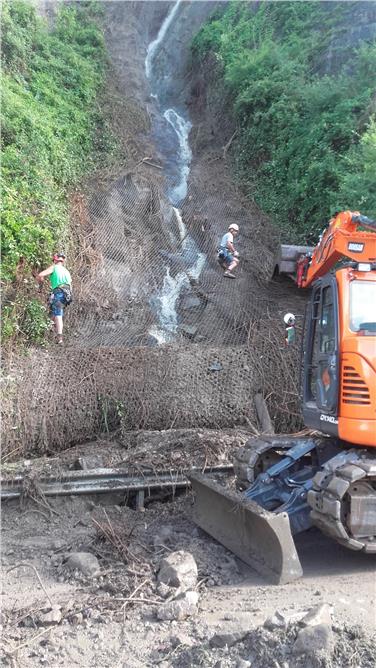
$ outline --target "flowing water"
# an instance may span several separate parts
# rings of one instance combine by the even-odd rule
[[[159,321],[158,326],[150,330],[150,334],[160,344],[173,340],[178,328],[178,315],[176,309],[177,302],[183,288],[188,288],[190,279],[198,279],[205,263],[205,255],[199,251],[192,237],[188,234],[179,209],[180,205],[187,195],[187,180],[189,175],[192,153],[189,144],[189,134],[192,126],[185,110],[170,107],[163,109],[159,99],[159,92],[154,74],[155,62],[159,51],[162,47],[164,38],[177,16],[179,7],[183,0],[178,0],[166,17],[161,26],[157,36],[149,45],[145,62],[145,71],[151,87],[151,97],[159,107],[154,130],[161,152],[166,154],[166,163],[165,172],[167,184],[167,196],[172,206],[174,227],[179,233],[180,238],[174,238],[179,251],[176,255],[185,269],[173,274],[171,264],[166,264],[165,268],[166,272],[162,288],[152,297],[152,305]]]
[[[168,29],[173,21],[175,17],[182,0],[177,0],[177,1],[172,9],[168,14],[161,26],[156,39],[149,44],[145,61],[145,70],[147,78],[150,80],[152,75],[152,68],[153,60],[160,45],[163,41]]]

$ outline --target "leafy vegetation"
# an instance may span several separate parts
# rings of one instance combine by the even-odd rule
[[[14,300],[9,299],[2,309],[2,335],[5,340],[13,340],[17,337],[23,340],[32,342],[36,344],[43,344],[45,339],[45,335],[50,327],[50,322],[47,317],[47,308],[36,298],[20,292],[17,295]]]
[[[291,2],[261,2],[255,10],[254,3],[233,1],[206,23],[193,41],[193,58],[202,63],[210,52],[217,65],[217,77],[222,83],[224,93],[230,97],[238,130],[236,149],[236,170],[245,190],[263,210],[271,214],[287,238],[304,242],[317,233],[335,210],[348,209],[359,210],[372,217],[376,217],[376,181],[375,177],[376,127],[373,101],[376,64],[376,42],[353,44],[351,26],[355,12],[363,10],[354,3]]]
[[[101,149],[107,150],[110,144],[96,100],[103,83],[106,65],[106,55],[103,37],[98,20],[101,10],[95,2],[77,2],[74,7],[61,4],[53,27],[50,31],[45,22],[37,16],[32,5],[22,0],[4,0],[1,20],[3,73],[2,80],[2,191],[3,197],[2,220],[2,279],[6,286],[14,280],[21,265],[24,276],[48,262],[54,249],[66,246],[68,241],[67,193],[69,189],[97,163],[95,131],[101,125]],[[23,300],[19,297],[14,301],[4,302],[3,334],[5,338],[21,331],[29,340],[40,341],[43,330],[44,312],[38,300]]]

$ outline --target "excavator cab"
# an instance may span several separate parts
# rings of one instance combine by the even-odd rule
[[[315,281],[306,313],[302,371],[302,403],[304,422],[309,427],[351,443],[366,446],[376,446],[376,416],[374,407],[376,400],[376,268],[369,264],[352,262],[350,266],[344,267]]]
[[[305,326],[305,336],[303,350],[302,379],[303,414],[305,424],[309,427],[319,430],[334,436],[338,436],[339,353],[340,346],[339,333],[338,292],[335,276],[329,274],[315,283],[306,311]]]

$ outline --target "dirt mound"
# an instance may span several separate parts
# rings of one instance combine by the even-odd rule
[[[24,476],[28,478],[31,474],[36,483],[42,477],[54,477],[58,479],[63,474],[81,467],[80,460],[84,462],[86,468],[118,468],[135,475],[143,473],[169,471],[187,471],[193,466],[203,469],[216,466],[232,466],[234,451],[243,445],[254,435],[245,429],[240,428],[235,430],[230,429],[216,430],[194,429],[173,429],[165,431],[119,431],[90,443],[75,445],[51,457],[47,455],[31,459],[21,459],[15,462],[3,462],[1,476],[4,481],[15,476]]]
[[[125,432],[122,436],[122,441],[127,450],[123,455],[122,464],[130,469],[135,468],[146,470],[167,470],[171,467],[175,470],[185,470],[194,465],[203,468],[221,465],[231,465],[234,451],[245,444],[250,438],[250,433],[240,428],[236,430],[224,429],[220,431],[216,430],[190,429],[173,429],[168,431],[136,432]]]

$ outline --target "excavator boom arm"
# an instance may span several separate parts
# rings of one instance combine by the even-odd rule
[[[346,258],[358,262],[376,263],[376,233],[359,230],[359,226],[376,232],[376,222],[356,212],[345,211],[332,218],[327,229],[323,233],[319,242],[315,248],[311,257],[303,256],[298,260],[297,273],[297,282],[299,287],[308,287],[317,279],[323,276],[333,269],[339,260]]]

